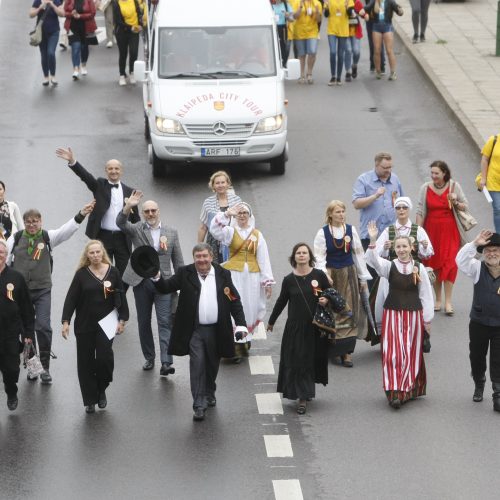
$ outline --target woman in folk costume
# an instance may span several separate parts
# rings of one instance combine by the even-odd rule
[[[374,268],[379,275],[389,280],[389,290],[384,306],[381,334],[381,345],[383,372],[383,385],[390,405],[395,409],[399,409],[402,403],[426,394],[426,373],[423,355],[425,331],[429,336],[430,323],[434,315],[434,306],[431,283],[424,266],[414,261],[411,255],[411,243],[408,236],[398,236],[393,243],[397,258],[391,261],[382,258],[377,254],[376,243],[378,232],[376,223],[372,221],[368,225],[370,244],[366,253],[367,263]]]
[[[347,307],[352,312],[351,316],[344,314],[335,316],[337,329],[335,345],[331,349],[331,355],[341,357],[342,365],[346,367],[353,367],[352,357],[355,347],[358,332],[363,331],[364,317],[360,296],[360,288],[367,290],[366,281],[372,278],[366,267],[363,249],[356,228],[346,222],[345,212],[346,208],[344,203],[334,199],[327,207],[325,225],[318,231],[314,240],[314,250],[316,262],[316,268],[324,271],[331,281],[333,286],[347,302]]]
[[[410,219],[410,212],[413,206],[410,198],[404,196],[396,199],[394,205],[397,218],[396,222],[384,230],[377,239],[376,248],[378,255],[391,261],[397,258],[394,246],[395,239],[400,236],[409,236],[412,245],[411,252],[412,259],[419,264],[423,259],[428,259],[435,253],[426,231],[422,227],[414,223]],[[375,302],[374,315],[377,326],[380,332],[382,320],[383,306],[389,290],[389,284],[386,278],[381,277],[379,281]]]
[[[229,259],[221,265],[231,271],[232,280],[240,295],[249,333],[245,339],[235,340],[236,357],[233,361],[240,363],[243,355],[247,352],[253,333],[263,319],[266,311],[266,300],[271,297],[272,286],[275,282],[273,276],[266,242],[261,232],[255,229],[255,223],[251,208],[247,203],[240,203],[223,212],[218,212],[212,220],[210,227],[210,231],[214,238],[229,247]],[[231,224],[232,217],[236,221]]]

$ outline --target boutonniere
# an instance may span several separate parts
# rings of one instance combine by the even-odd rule
[[[103,286],[104,298],[106,299],[108,296],[109,295],[115,291],[111,288],[111,282],[109,281],[104,281]]]
[[[415,285],[420,282],[421,282],[421,279],[419,274],[419,270],[417,266],[414,266],[413,269],[413,280]]]
[[[160,245],[159,245],[161,250],[166,251],[168,247],[167,243],[168,241],[166,236],[164,235],[160,237]]]
[[[234,301],[237,300],[237,297],[233,295],[230,288],[229,287],[225,287],[223,291],[224,291],[224,293],[228,298],[230,301]]]
[[[344,240],[345,253],[349,253],[350,249],[351,238],[349,235],[345,235]]]
[[[14,301],[13,294],[14,288],[15,288],[13,284],[12,283],[8,283],[6,286],[7,292],[7,298],[12,301]]]
[[[323,291],[321,290],[323,289],[319,288],[319,284],[317,280],[312,280],[311,283],[311,285],[313,289],[313,293],[316,297],[317,296]]]
[[[40,242],[39,244],[38,242],[37,248],[33,254],[33,260],[40,260],[41,254],[45,246],[44,243]]]

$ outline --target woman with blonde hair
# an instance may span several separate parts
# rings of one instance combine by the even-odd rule
[[[317,233],[314,240],[314,250],[316,262],[316,268],[324,271],[332,282],[332,286],[346,299],[347,307],[353,314],[348,315],[344,313],[340,315],[336,314],[336,341],[332,348],[332,355],[341,357],[342,365],[346,367],[353,367],[352,357],[355,347],[358,332],[362,333],[364,320],[360,298],[360,288],[367,290],[367,280],[372,278],[366,266],[361,240],[355,227],[346,223],[346,205],[338,200],[332,200],[326,208],[325,224]]]
[[[214,193],[203,202],[200,218],[200,225],[198,231],[198,243],[207,242],[212,248],[214,257],[214,261],[220,263],[227,259],[227,248],[214,238],[208,231],[212,219],[217,212],[224,212],[241,202],[241,198],[234,194],[230,177],[227,172],[220,170],[211,175],[208,186]]]
[[[74,330],[77,344],[77,364],[78,376],[84,404],[88,413],[95,413],[95,403],[102,409],[107,406],[106,390],[112,380],[114,365],[114,359],[112,347],[114,334],[104,331],[98,322],[111,315],[111,319],[116,319],[116,334],[121,334],[129,317],[127,301],[119,271],[112,265],[103,244],[98,240],[90,240],[86,245],[80,258],[78,266],[64,303],[62,318],[62,336],[67,340],[69,333],[69,326],[72,315],[76,311]]]

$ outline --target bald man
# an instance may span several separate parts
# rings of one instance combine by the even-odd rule
[[[133,287],[137,313],[140,342],[142,351],[145,361],[143,367],[144,371],[154,369],[155,359],[155,347],[151,324],[153,303],[155,307],[157,320],[161,362],[160,375],[167,376],[175,372],[172,356],[168,354],[172,323],[172,300],[173,294],[163,294],[158,292],[152,281],[148,278],[144,279],[135,273],[130,262],[123,276],[123,281]],[[162,275],[165,279],[172,276],[172,266],[176,274],[180,267],[184,265],[177,230],[161,222],[159,205],[151,200],[143,202],[141,211],[144,222],[131,223],[128,219],[132,211],[137,211],[142,195],[141,191],[134,191],[127,200],[123,209],[118,215],[116,221],[118,226],[132,241],[134,249],[143,246],[151,246],[157,251]]]
[[[105,165],[106,178],[100,177],[96,178],[85,169],[76,159],[72,150],[68,147],[67,149],[61,148],[56,149],[56,155],[60,158],[67,161],[69,167],[86,185],[93,194],[96,201],[96,205],[88,220],[86,234],[91,239],[98,239],[103,243],[110,257],[122,276],[127,266],[130,256],[132,245],[130,238],[125,235],[116,224],[117,215],[121,212],[125,204],[125,200],[131,196],[133,189],[120,182],[124,167],[119,160],[111,159]],[[140,222],[140,217],[136,210],[129,213],[128,219],[132,223]]]

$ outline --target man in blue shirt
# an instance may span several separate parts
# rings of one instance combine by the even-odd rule
[[[370,241],[367,228],[368,222],[372,221],[376,222],[379,234],[387,227],[395,222],[396,218],[394,207],[394,201],[399,197],[404,195],[402,187],[398,177],[392,171],[392,154],[385,152],[380,152],[375,155],[375,166],[374,170],[361,174],[356,181],[353,188],[353,192],[352,201],[354,208],[360,210],[360,225],[359,229],[361,242],[366,251]]]

